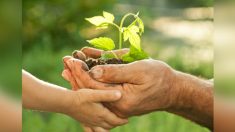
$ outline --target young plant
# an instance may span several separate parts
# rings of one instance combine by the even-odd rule
[[[91,40],[87,40],[88,43],[99,49],[100,49],[111,52],[103,54],[101,58],[105,60],[106,59],[110,59],[114,58],[121,59],[125,62],[131,62],[148,58],[148,55],[142,50],[141,45],[141,40],[140,38],[144,32],[144,26],[143,21],[138,17],[139,13],[135,14],[131,13],[129,13],[123,16],[119,25],[115,24],[114,22],[115,18],[113,14],[103,11],[103,16],[95,16],[90,18],[86,18],[87,21],[96,26],[97,29],[105,29],[109,27],[109,26],[113,26],[118,30],[119,34],[119,49],[122,49],[123,45],[123,42],[127,42],[128,41],[130,45],[130,51],[119,58],[118,58],[112,50],[115,49],[115,45],[114,41],[110,38],[106,37],[103,37],[95,38]],[[125,21],[128,17],[132,17],[135,19],[128,26],[124,27],[124,23]]]

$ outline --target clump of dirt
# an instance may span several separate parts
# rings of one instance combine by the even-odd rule
[[[97,59],[89,58],[85,60],[85,62],[89,68],[90,69],[95,66],[97,65],[101,65],[114,64],[125,64],[125,62],[120,59],[118,59],[114,58],[105,60],[99,58]]]
[[[116,58],[108,59],[104,59],[106,60],[99,58],[94,59],[96,58],[86,58],[84,54],[82,52],[74,51],[72,54],[73,57],[80,60],[84,61],[87,65],[89,69],[90,69],[95,66],[97,65],[101,65],[114,64],[125,64],[128,62],[125,62],[121,59]]]

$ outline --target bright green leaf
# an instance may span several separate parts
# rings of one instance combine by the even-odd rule
[[[113,54],[115,53],[109,52],[105,52],[107,53],[103,53],[101,56],[101,59],[104,60],[113,59],[111,58],[115,58],[117,57]]]
[[[126,54],[122,56],[122,60],[125,62],[129,62],[127,63],[133,62],[136,60],[129,55],[131,54]]]
[[[124,27],[123,29],[124,33],[123,31],[123,37],[124,41],[127,41],[128,40],[130,35],[130,31],[128,29]]]
[[[104,23],[96,27],[96,29],[107,29],[109,24],[108,23]]]
[[[129,30],[134,33],[134,32],[137,33],[139,32],[139,28],[135,25],[131,25],[133,26],[129,27]]]
[[[130,37],[129,36],[129,41],[131,45],[135,47],[136,49],[141,50],[140,43],[140,38],[138,34],[136,33],[130,32],[132,33]]]
[[[102,16],[93,16],[95,17],[87,18],[85,19],[88,21],[92,24],[96,26],[100,26],[100,25],[108,23],[108,21]]]
[[[139,50],[132,46],[131,45],[130,50],[126,55],[125,53],[122,57],[122,60],[126,62],[131,62],[135,61],[149,58],[149,57],[143,50],[139,51]]]
[[[137,18],[138,25],[139,27],[140,33],[141,35],[144,31],[144,26],[143,21],[139,18]]]
[[[114,41],[112,39],[105,37],[98,37],[100,38],[95,38],[91,40],[87,40],[87,42],[88,42],[95,47],[99,49],[106,50],[113,50],[115,47]]]
[[[130,26],[124,30],[123,36],[124,41],[127,41],[129,39],[130,44],[134,47],[139,50],[141,50],[140,41],[140,36],[138,35],[139,29],[137,26],[133,25]]]
[[[103,11],[103,15],[105,19],[111,22],[113,22],[115,18],[113,14]]]

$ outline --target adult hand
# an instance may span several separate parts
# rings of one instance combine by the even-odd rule
[[[79,85],[80,84],[89,88],[98,89],[117,89],[121,91],[123,96],[120,100],[114,103],[108,103],[107,106],[115,113],[122,117],[127,117],[147,113],[158,110],[163,110],[180,115],[197,123],[212,129],[213,119],[213,84],[209,81],[197,78],[188,74],[182,73],[174,70],[165,63],[157,60],[148,59],[127,64],[113,65],[100,65],[94,67],[88,72],[81,67],[87,67],[82,61],[70,58],[64,61],[68,65],[69,73],[74,77],[70,81]],[[88,48],[86,48],[81,51],[86,55],[90,55],[97,56],[101,54],[101,51]]]

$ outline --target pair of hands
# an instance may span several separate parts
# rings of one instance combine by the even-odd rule
[[[94,106],[91,113],[90,112],[84,113],[84,117],[78,117],[77,119],[86,125],[90,124],[88,129],[92,130],[94,126],[99,126],[107,130],[122,124],[120,122],[115,124],[114,120],[110,120],[105,123],[110,124],[110,128],[100,124],[100,120],[107,118],[107,114],[97,117],[96,115],[100,113],[110,113],[109,109],[118,116],[122,118],[126,118],[131,116],[143,114],[158,110],[166,110],[172,107],[175,103],[178,93],[180,90],[173,87],[175,76],[175,71],[166,64],[160,61],[149,59],[131,63],[127,64],[111,65],[102,65],[96,66],[89,70],[87,65],[82,61],[89,57],[94,58],[99,58],[103,51],[92,48],[84,48],[80,51],[74,52],[75,58],[68,56],[64,57],[63,61],[65,68],[62,75],[67,81],[69,81],[74,91],[75,90],[81,91],[89,89],[80,89],[83,88],[87,88],[94,89],[96,93],[100,90],[104,90],[108,91],[119,90],[122,95],[120,99],[114,100],[99,100],[97,97],[97,100],[91,100],[97,103],[97,102],[101,102],[104,104],[97,104],[98,108]],[[128,51],[128,49],[125,49],[114,51],[118,56],[120,56]],[[80,107],[86,106],[86,101],[93,96],[87,96],[83,98],[84,104],[85,105]],[[78,111],[73,111],[72,114],[80,114],[76,112]],[[87,109],[91,109],[88,106]]]

